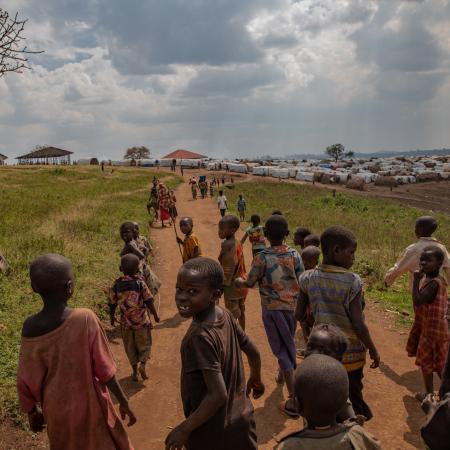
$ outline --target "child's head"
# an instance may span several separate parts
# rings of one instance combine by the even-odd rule
[[[310,245],[304,248],[301,253],[301,256],[305,270],[309,270],[313,269],[318,265],[320,254],[320,250],[318,247]]]
[[[273,215],[265,222],[265,234],[272,246],[275,245],[281,245],[289,233],[288,224],[285,218],[281,215]]]
[[[435,274],[439,273],[440,268],[444,261],[445,256],[442,250],[438,247],[434,245],[431,245],[424,248],[420,256],[419,266],[421,271],[426,275],[431,274]]]
[[[283,215],[282,211],[278,210],[274,210],[272,213],[272,215],[278,215],[282,216]]]
[[[221,190],[219,190],[219,195],[222,196],[223,195],[223,191]]]
[[[120,235],[122,239],[125,243],[131,242],[135,237],[135,223],[130,221],[129,221],[122,223],[120,227]]]
[[[348,340],[341,330],[335,324],[326,324],[322,323],[314,326],[308,339],[305,354],[305,358],[313,354],[323,354],[331,357],[339,361],[342,361],[343,356],[348,346]]]
[[[320,247],[320,239],[317,235],[313,234],[308,234],[304,239],[304,248],[311,246]]]
[[[296,369],[294,390],[298,405],[299,414],[306,418],[309,427],[323,427],[335,424],[337,414],[345,404],[349,395],[349,384],[347,372],[342,364],[335,359],[325,355],[315,354],[306,358],[300,366]]]
[[[304,249],[304,241],[305,237],[311,234],[310,230],[304,227],[298,227],[294,234],[294,245],[299,246]]]
[[[192,231],[193,227],[193,221],[191,217],[182,217],[180,220],[179,225],[180,229],[183,234],[187,235]]]
[[[123,274],[126,275],[131,276],[136,275],[137,272],[138,274],[140,261],[139,259],[136,255],[129,253],[131,254],[125,254],[125,255],[121,257],[120,269]]]
[[[216,304],[222,293],[222,289],[224,276],[222,268],[218,262],[209,258],[199,257],[187,261],[180,269],[178,273],[177,279],[175,299],[179,314],[183,317],[191,317],[196,315]]]
[[[233,215],[225,215],[220,221],[218,227],[218,234],[221,239],[227,239],[233,237],[236,232],[239,229],[240,223],[239,219]]]
[[[254,227],[258,226],[260,224],[261,220],[260,216],[255,214],[250,217],[250,220]]]
[[[39,294],[43,298],[50,298],[54,301],[61,302],[66,302],[72,296],[74,289],[74,276],[72,266],[70,261],[64,257],[58,254],[48,254],[37,257],[31,264],[29,273],[32,288],[34,292]]]
[[[350,269],[354,261],[357,244],[356,236],[349,230],[340,226],[332,226],[323,232],[320,238],[321,247],[324,257],[324,263],[341,267],[346,269]]]
[[[418,238],[423,237],[430,237],[436,230],[438,226],[437,220],[430,216],[422,216],[417,219],[415,225],[415,233]]]
[[[241,201],[243,197],[242,194],[239,194],[239,198]]]

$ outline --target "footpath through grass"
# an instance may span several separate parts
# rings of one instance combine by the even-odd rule
[[[108,288],[118,274],[119,260],[118,255],[122,244],[118,232],[121,221],[130,220],[140,222],[142,234],[147,232],[148,215],[146,209],[149,187],[155,174],[170,186],[176,186],[182,179],[168,173],[157,173],[148,169],[126,168],[107,168],[103,174],[98,167],[71,167],[22,168],[0,168],[0,248],[9,262],[9,272],[0,275],[0,413],[18,418],[15,380],[21,329],[24,318],[40,309],[41,299],[31,291],[27,267],[35,257],[48,252],[61,253],[72,261],[76,277],[76,289],[70,305],[95,309],[101,314],[105,300],[104,289]]]
[[[387,290],[384,286],[384,275],[387,269],[392,266],[405,247],[417,240],[414,234],[414,224],[417,217],[432,214],[439,221],[439,227],[434,236],[448,247],[450,232],[450,216],[442,214],[435,214],[382,199],[366,198],[348,193],[337,193],[334,198],[331,190],[314,186],[286,183],[246,182],[232,186],[225,190],[232,213],[237,214],[236,202],[239,194],[243,194],[247,204],[247,221],[251,214],[259,214],[264,222],[275,208],[281,210],[289,222],[291,233],[289,241],[291,245],[295,229],[300,226],[305,226],[319,236],[328,226],[339,225],[347,227],[355,233],[358,243],[356,262],[352,270],[359,274],[366,282],[366,292],[369,299],[382,301],[391,309],[408,314],[412,318],[412,302],[407,287],[407,275],[403,277]]]

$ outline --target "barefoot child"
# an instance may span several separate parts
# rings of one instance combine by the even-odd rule
[[[185,236],[184,240],[178,237],[178,235],[176,239],[179,244],[182,244],[183,248],[182,258],[184,263],[191,259],[196,258],[202,256],[202,252],[198,238],[193,231],[193,222],[192,218],[188,217],[184,217],[180,219],[179,225],[181,231]]]
[[[252,253],[253,257],[258,253],[266,248],[266,241],[264,235],[264,227],[260,224],[261,220],[259,215],[253,214],[250,219],[252,225],[245,230],[245,233],[241,241],[242,246],[248,237],[252,247]]]
[[[433,394],[433,372],[437,373],[440,378],[445,365],[449,342],[449,332],[446,318],[447,310],[447,285],[445,280],[438,274],[444,260],[444,254],[440,248],[434,245],[423,248],[420,258],[420,270],[414,272],[413,287],[413,300],[415,312],[415,320],[408,339],[407,346],[408,357],[416,356],[416,365],[421,368],[425,387],[425,394],[417,394],[416,398],[422,401],[427,394]]]
[[[178,310],[182,317],[194,319],[181,342],[181,395],[186,419],[173,429],[167,437],[165,442],[167,450],[181,449],[183,444],[187,450],[238,450],[257,450],[257,445],[253,408],[249,396],[253,390],[253,398],[259,398],[264,392],[264,386],[261,381],[261,363],[259,351],[233,319],[229,312],[216,305],[222,293],[223,271],[217,262],[208,258],[197,258],[189,261],[183,265],[178,273],[175,298]],[[250,376],[246,385],[241,351],[246,354],[250,370]]]
[[[371,410],[364,400],[362,392],[363,386],[362,382],[367,348],[373,361],[371,368],[378,367],[380,358],[364,320],[363,309],[364,304],[361,278],[349,270],[353,264],[357,245],[356,237],[348,230],[339,226],[327,228],[320,238],[323,255],[323,264],[319,265],[316,269],[305,272],[300,279],[301,292],[296,311],[297,320],[304,321],[309,303],[315,323],[332,323],[339,327],[348,339],[349,344],[343,358],[343,363],[348,373],[350,388],[350,399],[356,414],[365,416],[368,421],[372,416]]]
[[[116,280],[110,292],[109,302],[111,325],[115,325],[115,313],[118,305],[120,313],[120,318],[119,318],[124,347],[132,369],[132,377],[133,381],[138,381],[138,362],[139,364],[139,373],[143,379],[147,379],[146,368],[146,363],[150,356],[152,341],[151,331],[152,325],[149,317],[148,312],[154,316],[156,322],[160,321],[159,317],[154,306],[152,294],[146,285],[139,276],[139,260],[137,256],[132,254],[122,256],[120,269],[124,275]]]
[[[239,193],[239,198],[237,202],[237,209],[239,213],[239,217],[240,221],[245,221],[246,202],[242,195],[240,194]]]
[[[297,370],[295,378],[295,394],[300,414],[306,419],[307,425],[302,431],[288,435],[275,449],[280,450],[381,450],[379,442],[360,426],[353,422],[342,424],[336,422],[337,414],[345,406],[349,393],[349,381],[345,370],[339,362],[329,356],[318,354],[307,357]]]
[[[133,449],[132,445],[115,411],[108,389],[113,392],[119,403],[119,410],[123,418],[129,417],[129,426],[137,421],[128,405],[128,401],[115,377],[116,369],[106,336],[96,315],[89,309],[72,309],[66,306],[74,291],[74,277],[70,261],[60,255],[48,254],[36,258],[29,267],[32,290],[41,296],[44,305],[41,311],[27,318],[23,326],[17,378],[17,386],[20,405],[23,412],[28,413],[31,431],[42,431],[46,423],[50,447],[55,450]]]
[[[392,285],[397,278],[408,272],[409,274],[409,287],[412,292],[413,280],[413,273],[419,269],[419,262],[420,256],[424,248],[430,245],[435,245],[439,247],[444,254],[444,260],[442,266],[442,273],[448,285],[450,281],[450,257],[444,245],[438,242],[432,235],[437,229],[438,225],[437,221],[433,217],[427,216],[422,216],[417,219],[415,225],[415,233],[418,239],[417,242],[407,247],[393,267],[386,272],[385,279],[386,286]]]
[[[240,241],[236,239],[235,234],[240,225],[239,219],[235,216],[231,215],[226,215],[220,221],[218,227],[219,238],[223,239],[221,246],[221,251],[218,259],[224,272],[224,286],[223,284],[225,306],[238,321],[242,329],[245,330],[245,301],[248,291],[246,288],[239,288],[234,285],[236,278],[246,278],[245,261],[242,246]]]
[[[295,305],[300,291],[299,278],[304,269],[300,256],[296,250],[285,245],[284,240],[289,234],[287,221],[283,216],[273,215],[267,221],[265,225],[266,234],[271,246],[257,254],[254,259],[247,280],[237,279],[235,284],[239,287],[252,287],[258,282],[262,308],[262,318],[268,341],[273,353],[278,360],[279,368],[278,382],[282,376],[286,382],[289,398],[279,406],[287,415],[298,416],[295,407],[293,377],[296,364],[296,349],[294,340],[296,327],[296,320],[294,315]]]

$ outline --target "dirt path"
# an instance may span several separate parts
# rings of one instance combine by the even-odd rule
[[[181,260],[173,228],[153,228],[151,235],[157,251],[155,269],[162,281],[160,314],[163,321],[156,326],[153,335],[154,342],[149,370],[150,378],[144,383],[134,383],[129,379],[130,371],[120,338],[116,335],[111,336],[113,350],[118,363],[120,380],[131,399],[131,404],[138,418],[138,422],[129,432],[137,450],[162,448],[165,437],[173,426],[183,419],[179,388],[180,359],[179,354],[180,343],[189,323],[178,316],[174,302],[175,279]],[[404,350],[406,338],[405,331],[396,331],[392,324],[392,318],[380,312],[369,301],[367,321],[384,362],[379,370],[366,369],[365,395],[374,412],[374,419],[365,426],[380,439],[385,449],[400,450],[423,448],[418,435],[419,426],[424,417],[412,394],[421,387],[421,380],[412,360],[407,358]],[[283,394],[275,382],[276,362],[270,351],[261,321],[259,296],[257,290],[251,290],[247,300],[248,334],[257,344],[261,352],[263,364],[263,378],[266,385],[266,395],[254,402],[260,449],[272,449],[276,443],[274,437],[301,426],[298,421],[288,420],[276,408]],[[187,183],[180,186],[177,192],[179,214],[193,217],[195,230],[201,241],[205,255],[214,258],[218,256],[220,244],[216,229],[219,216],[213,199],[192,201]],[[251,260],[250,249],[248,244],[245,249],[247,265]]]

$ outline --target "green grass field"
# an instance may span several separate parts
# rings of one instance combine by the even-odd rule
[[[141,232],[146,233],[149,218],[146,209],[149,187],[155,172],[144,169],[130,168],[115,168],[113,174],[108,167],[103,175],[98,167],[71,167],[22,168],[0,168],[0,249],[7,259],[10,267],[7,273],[0,276],[0,412],[18,418],[15,384],[15,378],[22,321],[40,308],[40,298],[31,291],[28,273],[29,263],[38,255],[50,252],[61,253],[73,261],[76,278],[76,291],[70,305],[89,307],[102,311],[105,300],[103,290],[107,288],[118,274],[119,260],[118,255],[122,244],[118,232],[119,224],[126,220],[135,220],[141,224]],[[181,179],[161,172],[158,176],[171,186],[178,184]]]
[[[415,219],[422,215],[429,215],[430,212],[400,205],[394,202],[363,197],[349,193],[338,193],[333,198],[331,190],[310,185],[282,183],[259,183],[254,181],[237,185],[232,189],[224,189],[233,213],[237,214],[236,204],[238,195],[242,193],[247,202],[247,220],[253,213],[261,215],[263,222],[274,209],[280,209],[288,220],[291,232],[290,241],[292,245],[293,233],[298,226],[308,227],[313,233],[318,235],[331,225],[343,225],[354,232],[358,240],[357,258],[353,270],[363,277],[366,283],[367,298],[385,303],[389,309],[409,314],[409,318],[399,314],[399,320],[409,322],[412,316],[412,301],[407,289],[407,276],[402,277],[390,289],[385,289],[383,280],[386,270],[392,266],[404,248],[415,241],[414,228]],[[434,236],[448,247],[450,232],[450,217],[442,214],[433,214],[439,220],[439,229]]]

